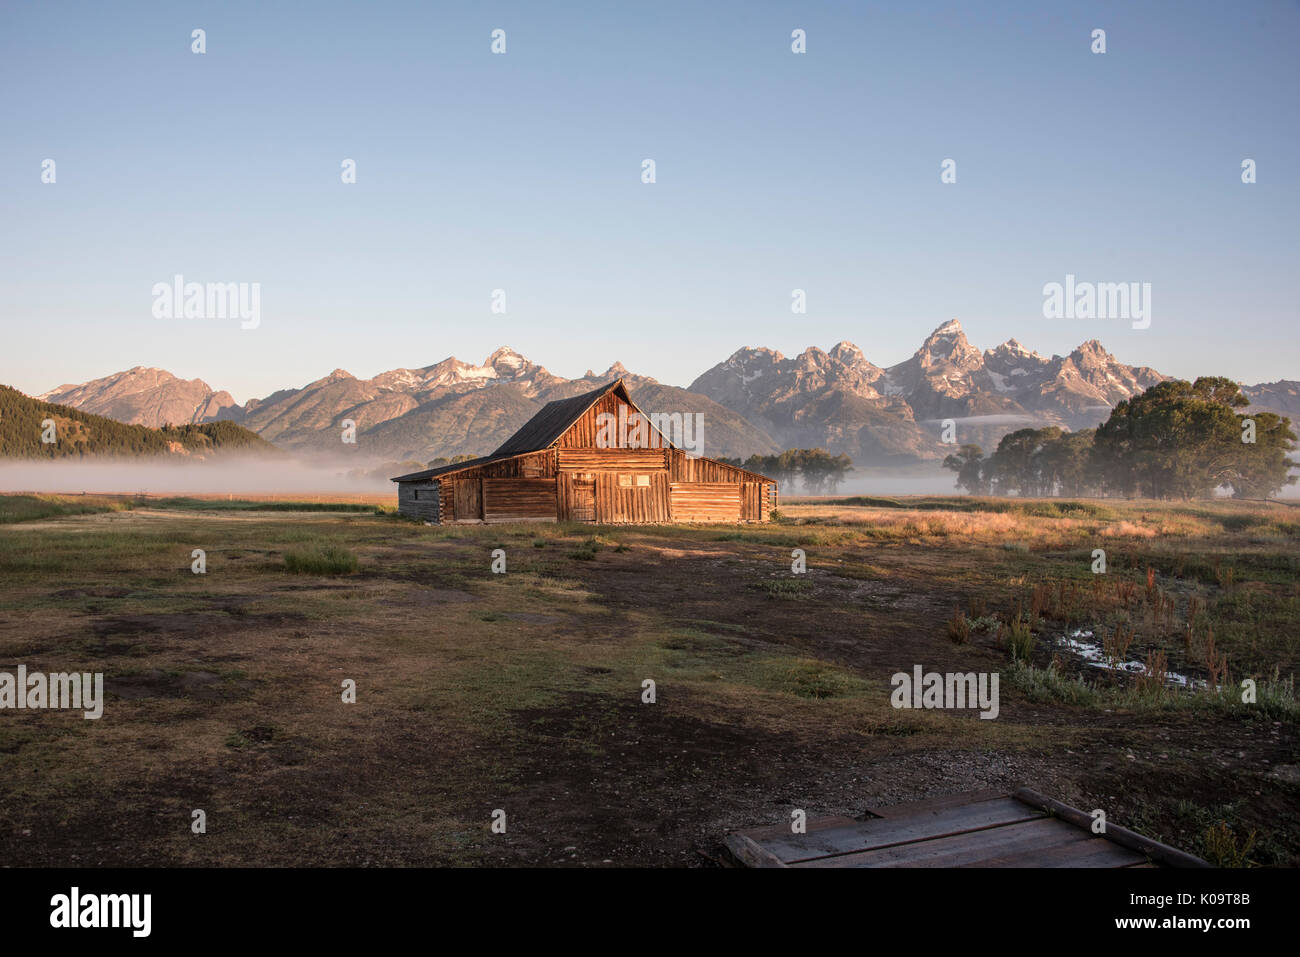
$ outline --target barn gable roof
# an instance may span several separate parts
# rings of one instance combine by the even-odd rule
[[[490,455],[396,477],[390,480],[396,482],[422,481],[508,459],[543,451],[551,447],[590,410],[593,405],[608,393],[614,392],[633,409],[644,415],[630,397],[621,377],[588,393],[549,402],[512,436]],[[652,423],[651,427],[657,433],[664,448],[677,448]],[[774,480],[735,466],[726,466],[755,475],[768,483]]]
[[[601,397],[610,392],[616,392],[635,409],[621,378],[589,392],[549,402],[492,454],[474,459],[396,477],[390,480],[395,482],[422,481],[459,471],[547,449],[552,445],[588,411]]]
[[[568,398],[549,402],[530,419],[527,423],[492,454],[493,458],[540,451],[550,447],[582,417],[601,397],[611,392],[617,392],[623,400],[634,407],[621,378],[592,391]]]

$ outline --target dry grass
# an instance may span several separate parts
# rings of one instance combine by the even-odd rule
[[[1007,680],[997,722],[939,711],[896,711],[889,705],[889,675],[918,663],[939,670],[997,670],[1047,654],[1048,637],[1075,623],[1107,634],[1130,628],[1135,653],[1148,656],[1150,680],[1188,657],[1245,675],[1295,670],[1296,535],[1268,506],[1111,504],[1065,513],[955,511],[956,499],[905,507],[783,504],[788,525],[609,529],[562,525],[429,528],[370,513],[282,512],[159,502],[91,514],[43,515],[0,528],[0,660],[48,670],[103,670],[113,692],[100,723],[58,714],[9,715],[0,726],[0,856],[23,864],[48,851],[80,853],[88,863],[449,864],[546,861],[554,846],[576,843],[630,864],[670,843],[679,863],[708,835],[764,820],[774,802],[815,780],[862,803],[862,768],[911,772],[918,790],[951,767],[953,791],[969,779],[963,753],[1008,755],[1047,774],[1064,746],[1091,741],[1112,702],[1059,671],[1029,672],[1020,691]],[[359,559],[347,578],[290,574],[284,558],[332,544]],[[1145,775],[1197,781],[1203,757],[1160,739],[1170,757]],[[1240,747],[1256,723],[1216,715],[1189,728]],[[520,814],[518,836],[493,844],[486,812],[505,805]],[[1271,793],[1255,776],[1207,778],[1206,788]],[[208,810],[212,840],[193,841],[186,825],[192,807]],[[808,550],[808,575],[789,577],[790,548]],[[1074,755],[1063,765],[1082,776],[1112,773]],[[1108,575],[1088,572],[1094,546],[1108,549]],[[208,575],[190,573],[190,551],[207,550]],[[490,573],[493,547],[508,552],[509,574]],[[658,682],[658,704],[640,705],[643,680]],[[357,680],[357,704],[340,702],[342,680]],[[1126,735],[1142,735],[1146,714],[1124,725]]]

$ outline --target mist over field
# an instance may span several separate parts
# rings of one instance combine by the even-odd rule
[[[61,460],[53,462],[24,461],[0,465],[0,492],[138,494],[260,495],[353,494],[391,494],[396,503],[396,486],[383,474],[363,474],[362,470],[291,461],[271,463],[254,457],[202,462],[155,462],[150,464]],[[952,473],[935,464],[895,470],[871,469],[850,472],[834,494],[840,496],[962,495],[954,486]],[[780,487],[778,493],[783,499],[809,494],[801,485]],[[1300,498],[1300,487],[1288,486],[1275,497],[1290,499]]]
[[[165,493],[265,495],[322,493],[326,494],[391,492],[396,500],[396,487],[382,475],[349,474],[349,470],[289,461],[268,462],[257,458],[231,458],[218,461],[163,463],[73,461],[63,460],[48,462],[24,461],[0,465],[0,492],[161,494]]]
[[[937,461],[927,466],[894,470],[871,470],[850,472],[835,492],[836,495],[874,495],[885,496],[908,495],[961,495],[960,491],[954,488],[953,473],[942,469]],[[794,490],[779,488],[778,493],[785,496],[807,494],[801,486]]]
[[[21,462],[0,465],[0,492],[158,494],[165,493],[259,495],[294,494],[391,493],[396,502],[396,487],[383,475],[350,474],[350,469],[297,462],[269,462],[257,459],[233,459],[216,462],[154,463],[147,464],[91,461]],[[841,495],[920,495],[955,494],[951,475],[936,464],[931,468],[849,474],[835,493]],[[784,496],[806,494],[802,487],[779,489]]]

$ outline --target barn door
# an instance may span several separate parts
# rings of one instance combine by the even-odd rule
[[[595,484],[594,475],[587,472],[573,475],[572,491],[571,520],[579,522],[595,523]]]

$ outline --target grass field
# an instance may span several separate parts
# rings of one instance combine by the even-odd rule
[[[860,816],[864,808],[975,788],[1029,786],[1217,862],[1300,863],[1300,761],[1292,678],[1300,661],[1300,511],[1275,504],[842,498],[782,505],[780,521],[766,526],[601,527],[569,525],[429,527],[402,520],[375,498],[291,501],[93,496],[0,496],[0,670],[104,672],[108,701],[98,722],[68,712],[0,710],[0,860],[12,864],[404,865],[441,864],[702,865],[714,860],[727,830],[789,820],[791,809]],[[894,709],[889,678],[918,664],[928,671],[1000,673],[999,718],[981,721],[975,711]],[[1056,640],[1087,631],[1111,658],[1144,662],[1143,675],[1090,668]],[[1165,671],[1212,685],[1190,693],[1166,684]],[[1243,678],[1257,681],[1256,703],[1241,703]],[[807,574],[791,574],[794,548],[806,552]],[[193,810],[206,812],[207,833],[191,833]],[[206,575],[192,573],[193,549],[206,552]],[[495,809],[506,811],[506,834],[490,831]],[[491,572],[496,548],[505,549],[506,573]],[[1105,550],[1106,574],[1093,574],[1094,550]],[[644,680],[655,681],[655,703],[642,703]],[[356,703],[341,700],[346,680],[355,681]]]

